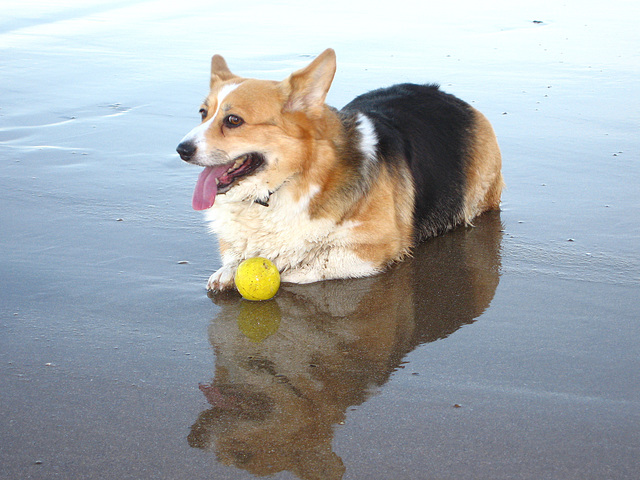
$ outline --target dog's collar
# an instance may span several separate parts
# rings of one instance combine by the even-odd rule
[[[269,205],[270,197],[286,184],[288,180],[286,180],[274,190],[272,191],[268,191],[268,195],[267,195],[266,199],[261,199],[259,198],[253,199],[253,202],[265,207],[269,207]]]
[[[269,195],[266,200],[260,199],[255,199],[254,202],[265,207],[268,207],[269,205],[269,199],[272,192],[270,192]]]
[[[265,207],[269,207],[269,201],[272,194],[276,192],[274,191],[269,191],[266,199],[257,198],[253,200],[253,202]]]

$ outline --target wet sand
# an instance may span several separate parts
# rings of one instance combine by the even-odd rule
[[[10,2],[0,7],[0,478],[242,479],[268,475],[279,479],[635,479],[640,468],[640,310],[637,299],[640,283],[640,137],[639,6],[615,1],[604,10],[577,2],[540,2],[528,8],[501,1],[491,7],[453,2],[427,13],[419,1],[398,9],[387,4],[326,2],[305,8],[293,2],[216,5],[191,1],[170,7],[161,2],[92,1],[78,3]],[[174,146],[198,120],[197,110],[208,86],[208,60],[213,53],[223,53],[234,72],[279,80],[330,45],[338,52],[338,71],[328,101],[337,108],[368,89],[399,82],[435,82],[481,109],[494,125],[503,151],[506,188],[501,211],[480,217],[474,228],[458,230],[420,246],[412,259],[374,278],[283,287],[273,301],[254,304],[233,295],[207,297],[205,280],[219,265],[216,244],[189,203],[198,170],[179,161]]]

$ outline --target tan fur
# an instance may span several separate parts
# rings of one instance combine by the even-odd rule
[[[353,216],[359,224],[355,231],[360,243],[358,250],[359,256],[373,263],[386,266],[408,254],[413,242],[413,188],[410,181],[410,171],[403,175],[391,175],[387,169],[383,169],[372,191],[359,201]]]
[[[219,55],[213,55],[211,62],[211,74],[210,87],[212,90],[216,82],[238,78],[229,69],[223,57]]]
[[[220,110],[225,113],[232,113],[243,118],[246,122],[241,129],[224,131],[220,128],[208,128],[206,135],[208,143],[225,152],[232,158],[247,151],[265,151],[278,155],[278,168],[269,169],[266,184],[275,188],[291,177],[300,174],[304,168],[298,161],[309,156],[305,151],[309,148],[296,138],[301,134],[299,125],[282,115],[282,104],[287,100],[277,82],[271,82],[248,79],[242,81],[235,91],[220,104]],[[207,102],[216,106],[208,108],[210,112],[217,108],[216,96],[224,85],[237,82],[237,78],[215,83]]]
[[[471,224],[472,220],[481,213],[499,208],[501,195],[504,184],[501,168],[501,154],[494,131],[490,123],[481,112],[474,110],[475,120],[469,152],[469,161],[466,173],[466,191],[464,199],[464,219],[467,224]]]

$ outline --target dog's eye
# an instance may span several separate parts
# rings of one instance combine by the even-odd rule
[[[200,108],[199,112],[201,115],[202,120],[204,120],[207,116],[208,113],[206,108],[202,107],[204,108]]]
[[[244,121],[241,117],[234,115],[229,115],[224,118],[223,122],[226,127],[231,128],[236,128],[240,126],[244,123]]]

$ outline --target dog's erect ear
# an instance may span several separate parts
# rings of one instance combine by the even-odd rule
[[[211,72],[210,87],[212,87],[218,82],[227,80],[237,77],[229,69],[223,57],[219,55],[214,55],[211,60]]]
[[[320,114],[324,108],[325,99],[330,87],[336,71],[336,56],[333,49],[327,49],[305,68],[295,72],[288,78],[283,83],[287,90],[288,98],[284,108],[287,111],[304,111],[313,114]]]

